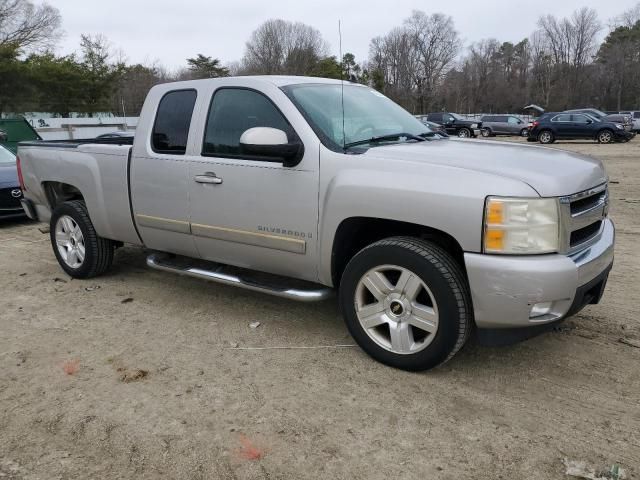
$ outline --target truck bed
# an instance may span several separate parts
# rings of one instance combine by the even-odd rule
[[[21,142],[18,146],[18,153],[23,171],[25,184],[30,196],[37,206],[38,220],[45,222],[49,221],[53,205],[51,192],[63,184],[71,185],[79,191],[86,204],[97,233],[104,238],[135,244],[142,244],[133,222],[131,211],[129,179],[132,136],[121,138],[93,139],[66,141],[35,141]]]

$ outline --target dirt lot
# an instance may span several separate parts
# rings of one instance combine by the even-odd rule
[[[619,341],[640,342],[639,296],[640,272],[640,138],[622,146],[572,142],[555,146],[603,158],[611,175],[612,215],[618,226],[616,261],[603,302],[567,321],[559,330],[518,345],[502,348],[483,348],[472,343],[444,367],[422,374],[411,374],[383,367],[354,347],[323,348],[353,344],[333,302],[305,305],[146,269],[142,249],[126,248],[117,251],[115,269],[107,276],[89,281],[70,280],[57,266],[46,236],[31,222],[0,224],[0,477],[20,479],[91,478],[303,478],[388,479],[392,478],[485,479],[565,478],[564,458],[583,461],[600,470],[616,463],[626,469],[628,478],[640,478],[640,349]],[[248,350],[244,347],[304,347],[308,348]]]

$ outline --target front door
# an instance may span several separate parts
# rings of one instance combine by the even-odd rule
[[[247,129],[255,127],[269,127],[283,130],[291,141],[298,138],[296,132],[273,102],[260,92],[246,88],[223,87],[214,92],[207,116],[201,155],[190,162],[190,177],[191,229],[200,256],[207,260],[313,281],[317,279],[316,260],[318,206],[319,148],[307,148],[300,163],[293,167],[285,167],[280,159],[244,155],[238,140]]]
[[[596,132],[596,127],[594,124],[595,122],[584,114],[572,114],[572,119],[571,136],[575,138],[590,138],[595,136]]]

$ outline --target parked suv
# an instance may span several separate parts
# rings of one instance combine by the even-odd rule
[[[606,121],[602,121],[583,113],[562,113],[551,113],[542,115],[538,120],[534,121],[528,136],[529,141],[538,141],[543,144],[549,144],[559,139],[592,139],[602,143],[610,143],[616,141],[628,141],[635,135],[626,129],[620,124]]]
[[[630,115],[622,114],[608,114],[604,112],[594,108],[587,108],[583,109],[576,109],[564,111],[567,113],[583,113],[588,115],[596,119],[606,122],[610,122],[622,124],[626,130],[631,131],[633,122]]]
[[[444,126],[447,133],[451,135],[455,135],[461,138],[478,137],[483,123],[465,119],[458,114],[445,112],[441,112],[439,113],[431,113],[427,114],[427,120]]]
[[[525,137],[528,135],[528,128],[526,123],[521,119],[515,116],[507,115],[486,115],[481,118],[482,126],[481,133],[483,137],[487,137],[501,135],[517,135]]]

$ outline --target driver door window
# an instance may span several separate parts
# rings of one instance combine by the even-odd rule
[[[239,138],[246,130],[256,127],[270,127],[284,131],[287,135],[289,141],[293,141],[296,136],[291,126],[280,112],[268,98],[261,94],[252,90],[236,88],[223,88],[216,92],[212,100],[207,121],[202,152],[202,156],[212,156],[230,158],[247,158],[251,157],[243,153]],[[269,161],[269,158],[253,158],[256,160]]]

